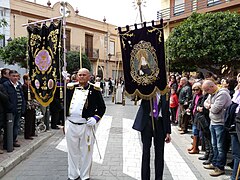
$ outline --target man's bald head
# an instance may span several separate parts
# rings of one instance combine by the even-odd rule
[[[203,85],[202,83],[202,88],[206,93],[213,94],[218,88],[216,84],[211,80],[204,80]]]
[[[84,87],[84,85],[85,87],[90,79],[90,74],[89,70],[85,68],[81,68],[78,72],[77,74],[78,76],[78,80],[80,85]]]

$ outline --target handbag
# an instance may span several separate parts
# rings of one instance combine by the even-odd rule
[[[200,125],[203,130],[207,128],[209,128],[209,123],[205,116],[203,116],[205,115],[201,113],[197,113],[196,116],[197,119]]]

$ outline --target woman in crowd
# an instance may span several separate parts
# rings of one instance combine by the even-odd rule
[[[24,138],[27,139],[32,140],[35,135],[35,128],[36,114],[35,110],[38,105],[37,101],[35,99],[34,93],[32,92],[31,87],[29,76],[30,75],[26,74],[24,76],[23,74],[23,79],[24,83],[22,86],[23,91],[25,100],[26,100],[26,110],[24,116],[25,120],[24,129]]]
[[[199,143],[199,129],[197,120],[199,120],[196,117],[197,112],[197,108],[199,105],[202,99],[202,92],[201,83],[197,82],[198,83],[194,83],[192,87],[193,95],[192,102],[191,102],[189,107],[186,111],[192,115],[193,125],[192,123],[193,140],[192,146],[189,148],[188,149],[188,153],[191,154],[198,154],[199,152],[199,147],[198,149]]]

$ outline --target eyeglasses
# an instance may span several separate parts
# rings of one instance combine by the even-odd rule
[[[199,91],[201,89],[193,89],[193,91]]]

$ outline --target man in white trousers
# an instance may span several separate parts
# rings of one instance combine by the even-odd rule
[[[90,179],[90,173],[92,161],[93,147],[95,140],[95,124],[101,119],[105,112],[106,108],[101,92],[99,87],[94,86],[93,84],[89,83],[90,77],[90,73],[88,69],[83,68],[78,71],[77,77],[79,83],[74,83],[72,87],[68,85],[69,89],[67,95],[67,102],[71,104],[66,107],[70,107],[65,125],[65,132],[68,150],[68,180],[75,180],[77,179],[86,180]]]

